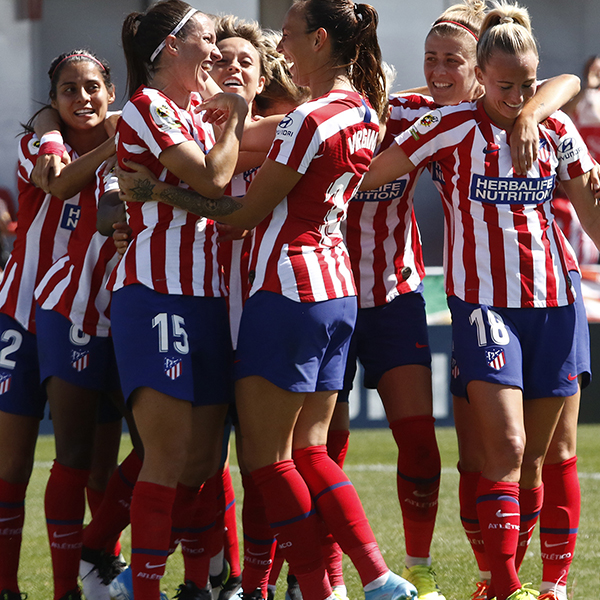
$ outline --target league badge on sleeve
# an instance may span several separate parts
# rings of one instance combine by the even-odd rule
[[[165,103],[158,105],[153,102],[150,107],[150,113],[158,128],[165,132],[175,128],[181,129],[183,126],[181,121],[175,113],[173,109]]]
[[[178,358],[173,359],[169,358],[165,358],[164,365],[164,371],[166,376],[173,380],[177,379],[182,373],[182,359]]]
[[[499,370],[506,364],[504,350],[500,349],[486,351],[486,357],[488,366],[496,370]]]
[[[422,116],[410,129],[411,134],[415,140],[419,140],[420,135],[424,135],[435,128],[441,121],[442,115],[438,109],[436,109]]]

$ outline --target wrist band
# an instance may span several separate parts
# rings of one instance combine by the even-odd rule
[[[38,155],[49,154],[53,154],[62,157],[66,149],[64,145],[62,135],[57,132],[51,132],[43,135],[40,141],[40,146],[38,151]]]

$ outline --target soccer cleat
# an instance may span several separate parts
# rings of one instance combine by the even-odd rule
[[[244,593],[242,589],[240,588],[235,596],[235,600],[263,600],[262,593],[261,589],[259,588],[250,593]]]
[[[82,600],[81,592],[79,588],[75,588],[75,589],[68,592],[59,599],[61,600]]]
[[[285,600],[303,600],[303,598],[297,578],[292,574],[288,574],[287,579],[287,588],[285,596]]]
[[[212,591],[212,595],[215,600],[219,597],[219,588],[223,587],[229,579],[231,571],[230,566],[227,560],[224,557],[222,563],[222,568],[221,572],[217,575],[211,575],[209,579]]]
[[[181,600],[212,600],[211,589],[209,585],[205,588],[199,588],[192,580],[186,580],[184,584],[179,585],[177,592],[175,594],[174,599]]]
[[[231,600],[237,593],[241,587],[242,575],[235,577],[229,577],[222,587],[218,594],[218,600]]]
[[[132,577],[132,572],[131,567],[127,567],[115,578],[111,582],[109,586],[109,594],[111,600],[134,600]],[[167,594],[164,592],[160,592],[160,600],[169,600]]]
[[[490,585],[489,581],[484,580],[476,582],[477,588],[471,597],[471,600],[487,600],[487,593],[489,589]]]
[[[384,585],[376,589],[365,592],[365,600],[416,600],[418,596],[417,589],[410,582],[390,571],[388,579]]]
[[[431,567],[426,565],[416,565],[410,568],[405,567],[401,576],[411,583],[417,588],[418,593],[417,600],[445,600],[437,583],[435,573]]]
[[[539,591],[526,587],[531,584],[524,584],[521,588],[512,593],[506,600],[539,600]]]
[[[337,600],[349,600],[347,595],[345,595],[341,592],[338,590],[333,590],[333,597],[334,595]]]
[[[120,558],[101,550],[94,550],[84,547],[82,549],[79,571],[79,575],[82,583],[83,593],[87,600],[110,600],[108,587],[111,581],[121,573],[128,566]]]
[[[3,589],[0,593],[0,600],[26,600],[28,596],[26,593],[15,592],[7,589]]]

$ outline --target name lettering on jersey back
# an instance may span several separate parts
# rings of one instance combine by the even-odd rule
[[[398,199],[404,194],[407,186],[407,178],[401,178],[386,184],[375,190],[364,191],[356,194],[352,201],[365,202],[373,202],[390,201]]]
[[[374,152],[377,143],[378,131],[371,129],[360,129],[353,134],[352,136],[347,138],[350,154],[353,154],[357,151],[363,148],[366,148]]]
[[[66,204],[63,210],[61,221],[61,228],[69,230],[74,230],[77,224],[80,217],[81,210],[81,206],[75,206]]]
[[[555,176],[522,179],[520,178],[490,177],[474,174],[471,181],[470,192],[470,200],[498,204],[540,204],[552,199],[555,182]]]

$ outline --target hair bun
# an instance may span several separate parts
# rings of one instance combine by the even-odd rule
[[[499,23],[501,24],[514,23],[514,19],[512,17],[508,16],[504,16],[500,19]]]

